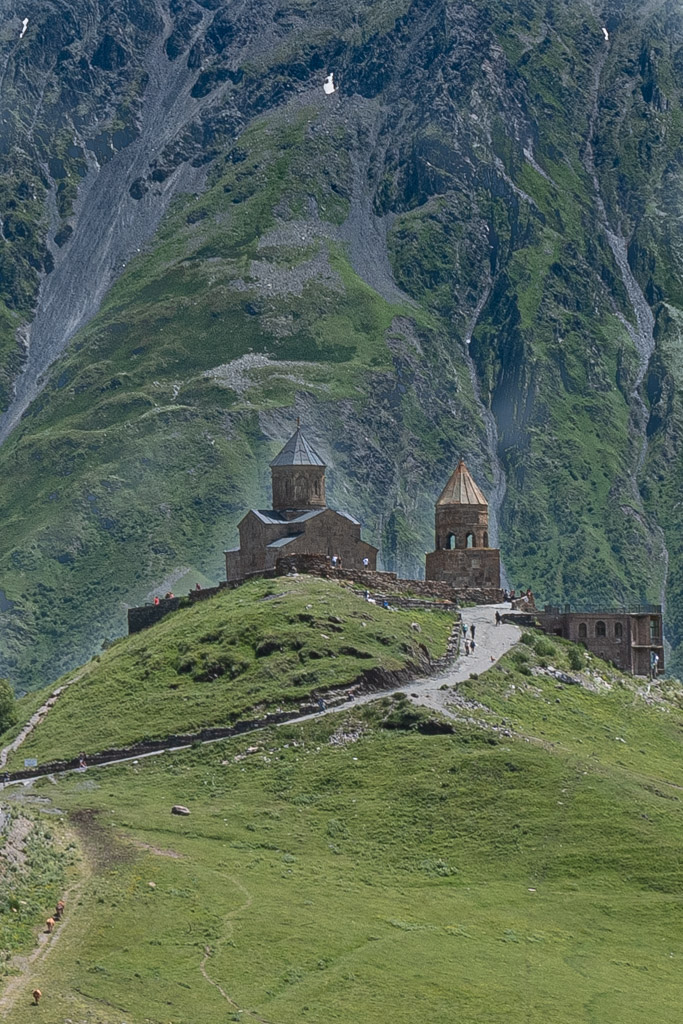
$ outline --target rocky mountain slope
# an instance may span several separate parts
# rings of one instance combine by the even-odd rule
[[[531,585],[543,599],[617,603],[667,600],[667,636],[676,651],[683,639],[683,543],[680,530],[683,411],[681,164],[683,17],[676,3],[476,2],[285,0],[114,2],[105,10],[87,0],[33,0],[20,9],[3,1],[0,52],[0,300],[0,522],[0,670],[22,688],[38,686],[88,655],[123,628],[125,603],[141,599],[157,584],[200,571],[215,579],[243,507],[267,500],[267,461],[299,413],[329,465],[330,500],[360,517],[388,567],[415,574],[430,546],[433,501],[458,456],[464,455],[490,495],[510,583]]]

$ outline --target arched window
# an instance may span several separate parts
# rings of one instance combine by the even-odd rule
[[[595,637],[606,637],[606,625],[604,621],[598,620],[595,625]]]
[[[450,550],[455,547],[455,536],[453,533],[449,533],[447,536],[445,545],[446,549]]]
[[[466,547],[471,548],[475,547],[475,539],[473,533],[468,533],[466,537]]]
[[[614,635],[616,640],[622,640],[623,636],[623,626],[621,622],[616,622],[614,626]]]
[[[587,639],[587,626],[585,622],[579,623],[578,632],[579,639]]]
[[[483,546],[486,548],[490,547],[489,546],[489,539],[488,532],[485,531],[483,535]]]

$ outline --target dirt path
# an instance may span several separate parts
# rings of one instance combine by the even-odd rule
[[[200,964],[200,970],[205,980],[215,988],[236,1013],[246,1015],[260,1024],[271,1024],[273,1023],[258,1015],[255,1011],[247,1010],[236,1003],[218,982],[211,978],[207,971],[206,966],[214,951],[210,946],[205,946],[205,954]],[[236,915],[249,908],[253,902],[253,897],[237,878],[231,876],[232,883],[246,897],[245,902],[228,913],[224,920],[232,931],[232,920]],[[229,936],[224,936],[224,940]]]
[[[35,986],[33,981],[28,982],[29,988],[24,990],[30,971],[35,978],[36,969],[47,955],[60,940],[69,923],[68,907],[74,905],[77,899],[78,891],[77,886],[72,886],[65,894],[63,898],[67,906],[67,912],[60,922],[56,922],[55,929],[49,935],[43,927],[37,938],[37,945],[29,954],[12,956],[10,966],[19,972],[10,978],[0,997],[0,1017],[4,1017],[7,1012],[16,1004],[20,996],[24,995],[28,1004],[32,1002],[31,993]]]
[[[68,687],[82,678],[90,667],[86,666],[65,684],[53,691],[47,701],[34,713],[21,731],[14,740],[0,751],[0,769],[5,767],[9,755],[17,750],[48,713]]]
[[[475,652],[468,656],[461,653],[444,672],[384,690],[349,698],[348,702],[327,709],[291,718],[280,724],[297,724],[371,702],[383,696],[401,692],[408,694],[413,701],[455,717],[448,709],[448,694],[440,689],[444,685],[452,687],[465,680],[473,673],[484,673],[519,641],[520,627],[508,624],[495,625],[495,610],[509,611],[509,605],[486,605],[463,610],[463,621],[470,627],[475,626]],[[87,771],[128,762],[142,760],[168,752],[179,752],[190,748],[193,744],[171,745],[155,751],[127,755],[91,766]],[[19,785],[29,786],[38,779],[51,777],[52,772],[10,782],[10,786]],[[202,741],[203,745],[224,741],[226,736]],[[245,736],[255,731],[260,731],[265,725],[239,734]],[[19,744],[18,736],[10,748],[15,749]],[[85,771],[86,769],[74,768],[66,771]]]
[[[458,717],[449,711],[454,695],[441,687],[454,687],[468,679],[472,673],[482,674],[500,659],[519,641],[522,632],[518,626],[506,623],[495,626],[495,611],[509,611],[509,605],[492,605],[465,609],[462,614],[463,624],[468,626],[468,636],[473,625],[475,629],[475,652],[470,655],[461,654],[443,673],[407,684],[392,692],[405,692],[414,703],[429,707],[452,717]],[[366,698],[360,698],[364,703]]]

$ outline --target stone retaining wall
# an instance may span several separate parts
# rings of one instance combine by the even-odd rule
[[[355,583],[372,592],[388,595],[394,594],[405,595],[407,591],[412,594],[443,601],[458,603],[488,604],[502,602],[504,592],[495,588],[455,588],[447,582],[434,580],[420,580],[399,578],[396,573],[365,570],[352,570],[333,568],[326,556],[308,555],[280,557],[276,564],[276,572],[279,576],[295,572]]]
[[[227,589],[235,589],[254,579],[268,579],[296,572],[357,585],[370,592],[380,602],[386,598],[396,607],[433,608],[439,610],[450,610],[449,606],[458,606],[464,604],[489,604],[500,603],[504,597],[502,591],[494,588],[455,588],[445,581],[405,579],[398,577],[396,573],[370,570],[333,569],[327,556],[301,554],[283,557],[278,560],[275,568],[254,573],[237,580],[223,581],[219,586],[191,592],[184,598],[161,599],[158,605],[150,604],[128,609],[128,633],[133,634],[154,624],[171,612],[185,605],[208,599]]]

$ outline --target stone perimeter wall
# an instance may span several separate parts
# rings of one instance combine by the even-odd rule
[[[225,589],[234,589],[251,580],[286,575],[296,572],[356,584],[371,592],[376,599],[394,599],[397,606],[410,607],[411,598],[406,596],[406,591],[418,598],[427,598],[435,602],[434,607],[442,609],[448,605],[457,606],[465,603],[480,604],[491,604],[503,602],[503,591],[496,588],[455,588],[447,582],[432,580],[416,580],[399,578],[396,573],[357,569],[334,569],[326,556],[301,554],[279,558],[275,568],[252,573],[240,579],[223,582],[220,586],[191,592],[184,598],[161,599],[158,605],[150,604],[128,609],[128,629],[129,635],[149,627],[188,602],[192,604],[209,598]]]
[[[177,610],[183,604],[193,604],[211,598],[220,592],[225,586],[221,586],[191,591],[186,597],[161,598],[158,604],[148,604],[128,609],[128,634],[136,633],[154,624],[163,618],[169,613]]]
[[[419,580],[399,578],[396,573],[354,569],[350,570],[333,568],[326,556],[310,555],[293,555],[278,559],[276,566],[276,575],[285,575],[295,572],[318,576],[323,578],[343,580],[357,584],[372,592],[383,596],[412,594],[458,604],[465,603],[483,604],[500,603],[504,599],[502,590],[492,587],[455,588],[450,583],[434,580]]]

